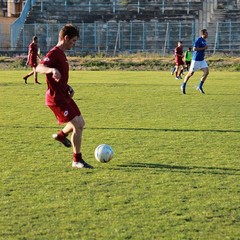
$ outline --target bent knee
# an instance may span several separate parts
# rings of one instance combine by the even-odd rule
[[[73,130],[77,131],[81,131],[84,127],[85,126],[85,122],[82,116],[80,115],[81,116],[77,116],[71,121],[73,128]]]
[[[82,130],[84,127],[85,126],[85,122],[83,118],[81,116],[78,121],[78,123],[76,127]]]
[[[207,68],[206,68],[204,69],[203,70],[204,74],[206,77],[209,73],[209,69]]]
[[[190,72],[186,75],[189,77],[193,76],[194,72]]]
[[[83,119],[83,122],[81,122],[79,127],[82,129],[83,129],[85,125],[85,121]]]

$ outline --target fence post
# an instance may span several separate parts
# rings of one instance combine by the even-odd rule
[[[145,50],[145,23],[144,20],[142,25],[143,27],[142,32],[143,30],[142,35],[142,39],[143,37],[142,42],[142,50]]]
[[[89,0],[89,4],[88,11],[90,14],[91,10],[91,0]]]
[[[165,38],[164,46],[163,53],[163,58],[165,56],[167,44],[168,36],[169,27],[169,23],[167,23],[166,31]]]
[[[84,48],[84,44],[85,32],[84,22],[83,21],[81,25],[82,39],[82,52]]]
[[[106,24],[106,52],[108,52],[108,21]]]
[[[162,14],[164,14],[165,10],[165,0],[162,0]]]
[[[119,30],[118,43],[118,48],[121,49],[121,21],[119,21],[119,27],[118,25],[119,29],[117,30]]]
[[[114,0],[113,3],[113,13],[117,12],[116,11],[116,0]]]
[[[67,9],[67,0],[65,0],[64,5],[65,12]]]
[[[94,22],[94,49],[96,52],[97,48],[97,22]]]
[[[215,54],[218,41],[218,36],[219,26],[219,22],[217,22],[216,28],[215,41],[214,45],[214,49],[213,53]]]
[[[120,34],[120,22],[118,22],[118,31],[117,29],[115,44],[113,57],[114,56],[115,58],[118,43],[121,41],[119,41],[120,39],[119,40]]]
[[[155,45],[154,43],[155,47],[155,52],[159,52],[157,50],[157,23],[155,20],[154,25],[154,35]]]
[[[232,26],[231,21],[230,19],[229,26],[230,24],[229,29],[229,50],[231,50],[231,46],[232,32]]]
[[[130,40],[129,47],[129,51],[132,52],[132,32],[133,34],[132,30],[133,32],[133,28],[132,24],[133,24],[131,20],[130,23]]]

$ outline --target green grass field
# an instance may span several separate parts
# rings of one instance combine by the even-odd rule
[[[181,82],[174,79],[169,72],[85,72],[71,71],[69,84],[76,90],[74,98],[80,107],[86,122],[86,127],[84,131],[82,148],[84,159],[95,167],[93,170],[71,168],[72,151],[52,140],[51,135],[60,129],[52,113],[44,104],[46,84],[42,74],[39,79],[42,85],[33,85],[33,78],[29,79],[29,84],[24,85],[22,77],[27,71],[0,71],[0,87],[1,109],[0,119],[1,173],[1,216],[0,231],[1,239],[45,239],[85,239],[205,239],[240,239],[240,109],[239,72],[211,72],[204,88],[207,94],[203,95],[195,90],[202,72],[197,72],[189,81],[186,95],[182,95],[180,89]],[[115,152],[113,160],[106,164],[98,163],[94,158],[94,149],[101,143],[111,144]]]

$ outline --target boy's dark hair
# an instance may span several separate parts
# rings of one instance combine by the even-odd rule
[[[62,39],[66,36],[70,37],[68,38],[71,39],[76,36],[79,37],[79,31],[77,27],[71,24],[65,24],[67,25],[63,26],[59,33],[59,37]]]

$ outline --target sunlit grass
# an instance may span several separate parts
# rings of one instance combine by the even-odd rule
[[[196,89],[201,73],[196,73],[189,82],[186,95],[182,95],[180,89],[181,82],[176,80],[167,72],[89,72],[71,71],[70,76],[70,84],[76,92],[74,98],[79,105],[86,122],[86,127],[84,131],[82,149],[85,160],[94,166],[93,170],[77,170],[71,168],[72,152],[51,139],[51,134],[60,129],[53,114],[44,104],[45,89],[44,76],[40,76],[41,85],[33,85],[33,79],[29,79],[29,84],[25,85],[22,79],[25,71],[0,71],[0,89],[1,109],[0,122],[1,172],[2,186],[0,234],[2,239],[238,239],[240,234],[240,207],[239,203],[240,187],[239,181],[240,117],[239,73],[211,72],[204,86],[206,94],[202,96]],[[114,160],[107,164],[98,163],[94,158],[94,149],[101,143],[111,144],[115,152]]]

